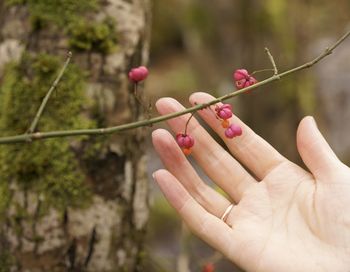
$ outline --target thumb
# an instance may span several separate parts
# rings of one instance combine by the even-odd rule
[[[300,155],[305,164],[312,173],[316,178],[320,178],[330,176],[335,169],[341,163],[335,154],[318,129],[315,121],[313,117],[307,115],[300,123],[297,132],[297,147]]]

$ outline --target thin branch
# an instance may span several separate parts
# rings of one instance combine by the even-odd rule
[[[27,132],[28,135],[33,134],[36,128],[40,118],[53,92],[56,88],[62,77],[64,73],[67,68],[70,61],[72,57],[72,53],[70,52],[68,52],[67,58],[62,68],[57,77],[51,86],[44,98]]]
[[[252,73],[249,74],[252,75],[253,75],[257,73],[265,72],[270,71],[274,71],[274,69],[260,69],[262,70],[257,70],[252,72]]]
[[[265,47],[265,50],[273,67],[275,77],[277,74],[278,76],[278,72],[279,73],[274,59],[272,55],[267,47]]]
[[[160,116],[154,118],[121,125],[112,127],[92,129],[66,130],[45,132],[28,133],[14,136],[0,138],[0,144],[17,143],[33,140],[62,137],[85,135],[102,135],[106,134],[117,133],[135,128],[147,126],[177,117],[188,113],[192,113],[208,107],[215,104],[226,100],[269,83],[296,72],[310,67],[316,64],[324,58],[332,53],[334,49],[338,46],[350,35],[350,31],[345,34],[331,46],[318,56],[309,62],[281,73],[274,75],[273,76],[248,87],[235,91],[215,99],[207,103],[195,105],[182,111]]]

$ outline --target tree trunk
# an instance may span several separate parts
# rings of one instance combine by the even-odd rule
[[[104,137],[93,137],[69,140],[69,151],[75,159],[74,166],[65,168],[70,170],[58,176],[54,182],[55,186],[63,186],[63,192],[55,191],[52,197],[60,196],[63,204],[51,203],[45,189],[52,190],[52,183],[26,181],[30,173],[40,171],[32,168],[30,172],[17,166],[17,172],[11,170],[9,175],[0,178],[0,271],[142,271],[143,242],[148,213],[148,185],[146,177],[144,146],[144,130],[135,130],[126,133]],[[147,63],[149,46],[150,8],[149,0],[107,0],[103,1],[93,0],[60,1],[60,6],[53,1],[10,1],[0,0],[0,83],[6,84],[6,70],[10,62],[23,65],[24,55],[29,54],[35,58],[43,53],[60,58],[62,65],[68,49],[73,51],[73,63],[84,73],[88,72],[84,91],[89,103],[83,104],[81,110],[85,119],[89,118],[90,126],[110,126],[129,122],[142,118],[141,108],[137,103],[127,77],[127,72],[131,67]],[[64,195],[68,188],[64,184],[72,171],[77,169],[82,173],[83,180],[82,191],[87,191],[84,201],[73,201],[74,196],[80,193],[79,187],[72,192],[73,198]],[[46,108],[37,130],[45,129],[45,115],[49,116],[55,101],[55,93]],[[40,100],[28,101],[28,116],[17,116],[25,119],[28,126],[34,113],[29,110],[40,106]],[[67,71],[60,84],[69,79],[71,71]],[[59,84],[57,92],[57,102],[63,94]],[[42,145],[56,141],[66,141],[65,139],[42,141]],[[64,110],[66,105],[58,102],[57,107]],[[0,92],[0,97],[5,94],[5,86]],[[20,153],[24,145],[16,145]],[[30,154],[30,158],[35,158],[41,154]],[[19,178],[21,170],[26,174]],[[59,162],[61,157],[51,159]],[[45,160],[40,168],[45,168]],[[6,132],[0,128],[1,135]],[[3,152],[7,147],[1,147]],[[25,144],[26,148],[32,144]]]

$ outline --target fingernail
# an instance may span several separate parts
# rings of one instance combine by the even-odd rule
[[[313,116],[309,116],[312,118],[310,118],[313,125],[317,128],[318,128],[317,124]]]
[[[152,174],[152,177],[155,182],[156,180],[156,176],[154,171]]]

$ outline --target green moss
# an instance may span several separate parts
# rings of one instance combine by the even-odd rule
[[[80,206],[89,200],[89,190],[83,185],[84,175],[80,169],[68,139],[53,139],[25,144],[0,145],[0,171],[1,175],[0,188],[4,187],[9,182],[16,182],[22,189],[29,188],[42,196],[44,206],[51,206],[62,209],[68,206]],[[61,60],[45,54],[35,56],[26,54],[19,63],[10,65],[5,71],[3,85],[0,89],[0,135],[12,135],[22,133],[26,131],[50,85],[54,80],[62,64]],[[77,129],[91,126],[90,122],[81,115],[85,101],[83,92],[85,76],[75,65],[70,65],[60,83],[56,92],[51,98],[38,124],[38,130],[43,131],[62,129]],[[0,199],[0,203],[5,202]]]
[[[95,51],[105,54],[110,53],[116,48],[117,42],[117,35],[115,27],[115,22],[113,18],[107,17],[104,21],[100,22],[87,19],[85,15],[91,16],[88,14],[98,9],[100,1],[98,0],[7,0],[7,5],[27,5],[34,30],[44,28],[49,25],[53,25],[62,29],[69,39],[69,43],[72,48],[81,51]]]
[[[104,53],[106,54],[111,52],[115,49],[117,42],[117,37],[115,29],[115,22],[113,22],[112,18],[108,18],[101,23],[86,21],[85,19],[81,19],[76,22],[70,26],[69,32],[70,40],[70,46],[74,49],[81,51],[94,51]]]

